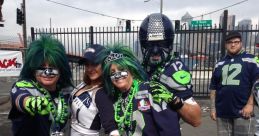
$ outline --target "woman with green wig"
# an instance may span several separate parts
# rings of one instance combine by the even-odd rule
[[[68,104],[63,92],[67,88],[72,86],[72,73],[71,73],[67,57],[66,56],[65,49],[61,42],[55,39],[50,36],[42,36],[41,38],[31,43],[27,52],[24,65],[20,74],[20,79],[16,82],[14,84],[10,93],[12,102],[12,107],[9,116],[12,122],[12,131],[14,136],[41,136],[58,135],[62,135],[61,131],[65,124],[68,118]]]
[[[168,136],[180,136],[180,128],[178,120],[177,113],[174,109],[184,106],[177,103],[178,99],[162,85],[156,82],[150,82],[146,81],[147,77],[145,72],[138,60],[128,48],[122,45],[115,45],[115,46],[108,48],[99,55],[98,59],[104,59],[102,66],[103,70],[105,87],[108,92],[114,101],[115,116],[115,120],[119,128],[120,135],[127,136],[135,135],[142,136],[146,135],[151,136],[161,136],[159,135]],[[164,116],[168,116],[167,117],[166,121]]]

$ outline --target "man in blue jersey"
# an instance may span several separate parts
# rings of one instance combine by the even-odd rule
[[[193,93],[191,81],[191,74],[188,69],[185,65],[180,59],[176,57],[171,55],[173,47],[174,35],[174,30],[171,21],[168,17],[163,14],[159,13],[153,13],[146,17],[143,21],[140,27],[139,32],[139,38],[142,52],[143,56],[143,66],[149,77],[149,80],[158,82],[165,86],[168,90],[177,96],[178,101],[178,105],[184,105],[175,110],[178,114],[178,117],[182,119],[189,124],[195,127],[199,126],[201,123],[201,110],[199,104],[192,98]]]
[[[230,31],[226,37],[225,47],[227,51],[227,55],[223,58],[216,64],[212,75],[210,87],[211,93],[211,118],[217,122],[217,132],[218,136],[224,136],[228,135],[235,136],[254,136],[254,125],[255,121],[253,111],[253,105],[254,107],[253,99],[253,95],[251,92],[252,86],[259,74],[259,69],[255,59],[255,56],[247,53],[242,49],[242,38],[240,33],[236,31]]]

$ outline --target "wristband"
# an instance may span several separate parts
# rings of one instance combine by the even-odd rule
[[[172,99],[174,100],[171,100],[168,104],[171,109],[175,111],[176,111],[182,108],[184,104],[183,99],[176,96]]]

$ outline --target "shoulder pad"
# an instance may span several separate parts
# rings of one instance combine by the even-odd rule
[[[175,81],[183,85],[189,84],[191,80],[191,74],[189,72],[182,70],[175,72],[172,76]]]

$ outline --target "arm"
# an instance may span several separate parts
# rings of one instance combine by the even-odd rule
[[[101,122],[102,125],[105,130],[105,132],[112,136],[116,136],[119,135],[119,132],[117,128],[117,125],[114,118],[114,113],[113,104],[109,97],[108,96],[104,91],[105,90],[99,90],[96,92],[96,96],[95,99],[96,105],[99,111]]]
[[[151,93],[153,97],[153,100],[159,103],[161,102],[161,100],[165,101],[171,109],[178,112],[183,119],[185,121],[191,125],[195,127],[199,126],[201,123],[201,110],[199,105],[194,101],[192,97],[191,97],[184,102],[181,97],[176,96],[171,92],[168,91],[166,87],[163,86],[163,85],[156,82],[151,82],[150,87],[151,85]]]
[[[211,90],[210,97],[211,104],[210,102],[211,106],[211,114],[210,112],[211,119],[215,121],[216,119],[216,115],[215,102],[215,94],[216,90]]]
[[[253,109],[254,103],[253,95],[251,92],[249,99],[248,99],[247,103],[240,112],[244,118],[248,118],[247,119],[251,117],[253,113]]]
[[[194,127],[198,127],[201,123],[201,109],[199,105],[193,98],[188,98],[190,99],[186,99],[193,102],[184,101],[183,107],[180,109],[176,111],[179,113],[183,120]]]

